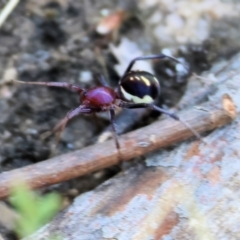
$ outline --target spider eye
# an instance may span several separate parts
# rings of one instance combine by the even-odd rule
[[[160,93],[160,85],[158,81],[155,76],[147,72],[143,71],[131,71],[124,76],[119,85],[119,91],[122,98],[127,101],[135,103],[150,103],[154,102],[159,95]]]

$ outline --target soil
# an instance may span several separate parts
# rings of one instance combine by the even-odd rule
[[[0,86],[0,172],[21,167],[48,159],[53,155],[58,155],[81,148],[94,142],[98,136],[109,123],[104,116],[95,117],[83,115],[70,122],[64,131],[57,147],[55,137],[43,138],[44,133],[51,130],[66,114],[70,110],[79,105],[79,95],[66,90],[47,87],[13,84],[7,80],[15,77],[23,81],[64,81],[80,85],[85,89],[99,84],[94,75],[107,72],[111,86],[116,86],[119,78],[114,69],[115,59],[109,47],[109,43],[117,44],[123,36],[135,40],[138,44],[144,48],[148,45],[152,50],[156,49],[157,43],[152,44],[153,40],[144,35],[144,26],[137,16],[137,10],[132,1],[125,3],[125,8],[133,13],[130,18],[123,22],[116,37],[110,36],[101,36],[94,31],[94,27],[101,18],[101,12],[106,8],[112,13],[122,6],[122,1],[76,1],[70,0],[66,2],[64,0],[55,2],[45,1],[22,1],[17,7],[0,30],[0,75],[2,79]],[[240,49],[239,38],[239,19],[223,19],[212,24],[211,38],[203,43],[199,44],[188,44],[184,52],[179,48],[177,52],[179,56],[184,57],[193,71],[199,73],[209,68],[213,62],[220,58],[229,58]],[[120,168],[116,167],[48,188],[41,191],[59,191],[69,200],[80,193],[90,190],[118,172]],[[164,79],[162,83],[162,96],[159,103],[163,103],[170,107],[175,104],[184,93],[187,76],[180,79],[174,71],[171,76],[165,73],[166,64],[170,68],[172,63],[155,63],[156,76]],[[141,126],[156,119],[155,113],[147,119],[139,119],[137,125]],[[99,60],[99,55],[104,60],[106,67],[105,72]],[[91,74],[91,78],[86,80],[83,78],[84,73]]]

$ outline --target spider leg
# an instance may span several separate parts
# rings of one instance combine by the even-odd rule
[[[80,93],[86,90],[84,90],[84,89],[78,86],[70,84],[71,83],[63,82],[26,82],[17,80],[13,80],[16,82],[25,84],[34,85],[38,85],[54,87],[65,88],[71,90],[71,91]]]
[[[99,82],[102,86],[109,87],[109,85],[105,77],[101,74],[96,74],[97,78]]]
[[[168,58],[174,61],[183,65],[183,63],[181,63],[178,59],[171,56],[169,56],[164,54],[160,54],[158,55],[152,55],[140,57],[135,58],[132,60],[131,61],[128,66],[123,75],[124,77],[125,75],[125,74],[131,70],[136,61],[145,60],[157,59],[161,59]],[[184,67],[186,68],[185,65]]]
[[[135,108],[148,108],[152,110],[155,110],[166,115],[167,115],[172,118],[180,122],[190,130],[199,140],[203,141],[203,140],[200,134],[193,128],[192,128],[190,124],[185,121],[181,119],[175,114],[168,111],[153,104],[139,103],[132,103],[122,102],[118,105],[121,106],[119,107],[132,109]]]
[[[48,137],[54,133],[57,132],[57,144],[56,144],[57,146],[60,140],[61,134],[65,128],[65,127],[69,120],[78,115],[82,113],[91,113],[92,111],[92,110],[83,105],[80,105],[80,106],[68,112],[66,115],[54,128],[45,138]]]
[[[114,109],[110,109],[109,111],[110,115],[110,119],[113,133],[113,136],[117,150],[119,151],[120,147],[117,134],[115,120],[115,113]]]

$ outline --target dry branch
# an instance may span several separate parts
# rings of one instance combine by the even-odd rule
[[[9,192],[9,186],[19,178],[25,181],[33,188],[38,188],[65,181],[77,177],[117,164],[119,160],[126,161],[154,150],[168,146],[188,138],[192,136],[192,133],[181,123],[170,119],[166,119],[127,134],[120,137],[120,145],[121,147],[119,155],[112,140],[107,142],[90,146],[83,149],[66,154],[29,166],[7,172],[0,173],[0,197],[2,198],[8,196]],[[234,118],[232,111],[234,104],[229,100],[227,107],[224,107],[221,101],[212,102],[203,105],[197,110],[193,109],[185,113],[183,118],[195,129],[200,133],[211,130],[224,125],[232,120]]]

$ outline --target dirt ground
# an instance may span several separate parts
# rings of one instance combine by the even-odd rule
[[[147,20],[150,14],[143,11],[135,1],[80,1],[66,0],[52,1],[46,0],[42,1],[21,1],[0,30],[0,168],[0,172],[17,168],[48,159],[53,155],[58,155],[81,148],[95,142],[100,133],[110,124],[105,115],[101,115],[96,118],[92,116],[81,116],[70,122],[62,135],[60,143],[54,151],[56,140],[53,136],[43,140],[43,134],[52,129],[65,115],[68,111],[80,105],[78,95],[67,90],[36,86],[29,86],[10,83],[10,79],[18,79],[24,81],[64,81],[80,85],[85,89],[99,84],[95,74],[101,73],[105,75],[111,86],[115,87],[120,77],[114,66],[119,62],[111,49],[110,44],[117,46],[123,38],[127,38],[136,43],[144,54],[155,54],[160,53],[162,48],[168,48],[167,44],[157,40],[149,32]],[[240,31],[239,18],[228,16],[208,21],[209,35],[204,41],[183,43],[178,43],[173,47],[174,40],[169,46],[175,51],[177,57],[183,58],[190,66],[190,70],[187,74],[179,76],[172,62],[154,62],[155,75],[161,80],[162,94],[159,103],[171,107],[178,101],[183,94],[188,75],[193,71],[199,73],[209,68],[213,62],[220,58],[229,58],[236,52],[240,50]],[[80,193],[90,190],[119,171],[118,167],[70,181],[44,190],[45,191],[58,190],[69,200]],[[96,27],[107,14],[116,13],[119,9],[123,9],[125,15],[113,31],[107,34],[97,34]],[[151,114],[145,119],[139,119],[132,127],[140,127],[153,121],[157,118],[157,114]],[[0,10],[4,5],[6,1],[0,1]],[[133,49],[129,49],[130,54]]]

